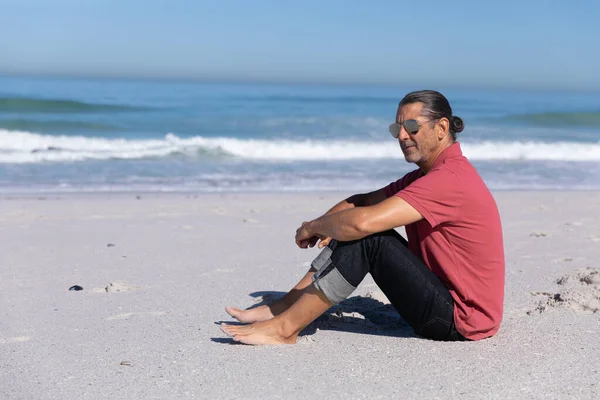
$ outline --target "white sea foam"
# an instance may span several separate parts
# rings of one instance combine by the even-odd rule
[[[0,163],[27,163],[119,159],[159,158],[177,154],[192,157],[198,157],[204,155],[237,157],[243,159],[273,161],[372,159],[394,158],[402,158],[401,152],[395,141],[317,140],[270,140],[196,137],[180,138],[173,134],[168,134],[162,139],[116,139],[45,135],[29,132],[0,130]],[[539,160],[562,161],[600,161],[600,143],[554,142],[550,143],[529,141],[519,142],[482,141],[462,143],[464,154],[471,160]]]

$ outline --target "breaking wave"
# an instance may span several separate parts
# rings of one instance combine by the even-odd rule
[[[171,133],[160,139],[117,139],[46,135],[24,131],[12,131],[0,129],[0,163],[13,163],[68,162],[94,160],[161,158],[165,157],[180,156],[192,158],[237,158],[251,160],[276,161],[280,162],[310,160],[318,161],[364,159],[402,158],[401,152],[397,144],[392,141],[325,140],[263,140],[257,139],[213,138],[198,136],[183,139]],[[471,160],[539,160],[562,161],[600,161],[600,142],[591,143],[519,141],[478,141],[480,142],[462,142],[463,153]]]

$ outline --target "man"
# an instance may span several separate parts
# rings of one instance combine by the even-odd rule
[[[492,336],[498,331],[502,316],[504,291],[504,254],[501,224],[497,206],[490,192],[474,168],[462,154],[456,135],[463,130],[463,121],[454,115],[446,98],[437,91],[419,91],[410,93],[401,100],[396,115],[396,123],[390,125],[390,132],[398,141],[406,160],[420,167],[384,188],[370,193],[353,196],[341,202],[319,218],[302,224],[296,232],[296,244],[303,249],[317,245],[324,250],[313,262],[310,270],[292,290],[275,303],[247,310],[227,306],[226,310],[231,316],[249,325],[221,325],[222,330],[237,341],[248,344],[294,344],[300,331],[324,312],[350,295],[368,272],[400,314],[418,335],[435,340],[478,340]],[[408,243],[393,228],[405,226]]]

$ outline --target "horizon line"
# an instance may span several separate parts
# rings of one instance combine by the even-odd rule
[[[151,82],[178,82],[216,84],[248,84],[281,85],[339,86],[403,87],[412,86],[461,90],[482,90],[560,92],[573,92],[600,93],[600,87],[595,87],[535,85],[521,85],[513,83],[501,84],[487,84],[475,83],[471,84],[459,83],[425,83],[417,85],[413,83],[394,81],[387,82],[381,81],[329,80],[291,78],[271,79],[240,77],[177,76],[153,74],[143,75],[117,74],[98,74],[56,73],[41,73],[6,71],[0,71],[0,77],[11,78],[54,79],[136,81]]]

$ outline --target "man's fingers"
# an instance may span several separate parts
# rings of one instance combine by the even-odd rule
[[[331,238],[327,237],[325,237],[319,242],[318,247],[318,248],[322,248],[326,246],[330,243]]]
[[[313,248],[317,243],[320,239],[318,236],[313,236],[309,238],[301,239],[299,239],[297,235],[295,241],[295,242],[299,248]]]

